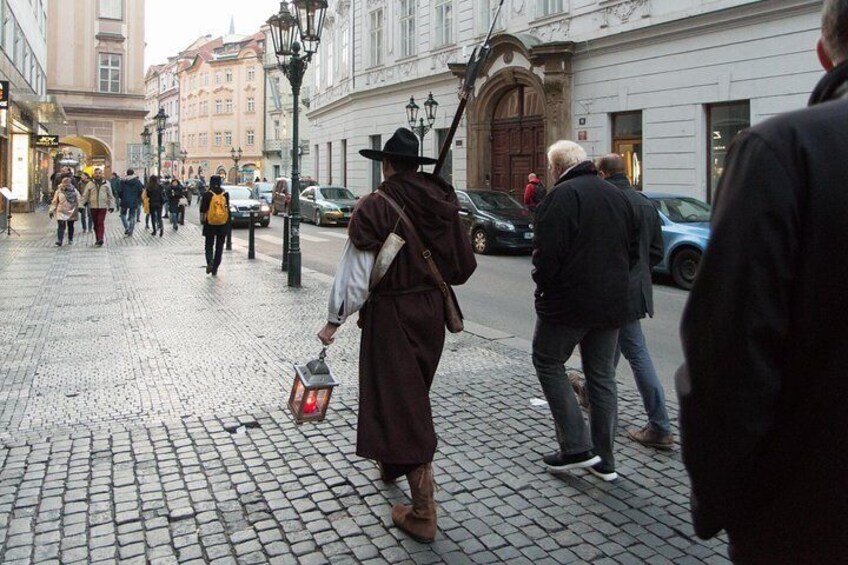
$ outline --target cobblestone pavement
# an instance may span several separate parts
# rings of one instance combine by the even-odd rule
[[[724,541],[701,542],[694,537],[688,515],[688,486],[679,454],[650,451],[627,440],[622,430],[645,419],[633,384],[621,383],[617,459],[622,479],[611,486],[584,474],[551,476],[540,466],[541,455],[556,449],[549,410],[530,403],[541,394],[527,353],[467,333],[449,337],[432,395],[440,446],[435,460],[440,531],[436,542],[428,546],[409,540],[390,524],[390,505],[407,499],[405,480],[394,486],[380,484],[376,466],[355,456],[358,332],[353,324],[343,329],[327,360],[341,381],[326,421],[296,427],[282,407],[291,381],[291,363],[314,357],[328,289],[326,279],[306,275],[303,289],[288,289],[277,265],[247,259],[242,249],[227,253],[217,280],[205,275],[201,236],[193,225],[154,239],[142,230],[126,239],[115,215],[109,218],[106,248],[93,247],[93,234],[80,234],[72,247],[54,248],[53,226],[41,214],[15,216],[22,237],[0,238],[0,534],[0,560],[4,563],[305,563],[726,563]]]

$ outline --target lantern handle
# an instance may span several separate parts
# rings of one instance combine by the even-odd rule
[[[321,351],[319,355],[319,359],[320,361],[324,361],[325,360],[328,347],[327,345],[323,346]]]

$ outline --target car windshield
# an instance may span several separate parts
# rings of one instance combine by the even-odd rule
[[[320,194],[323,199],[330,200],[353,200],[355,198],[351,191],[342,187],[325,187],[320,189]]]
[[[230,198],[233,200],[248,200],[254,198],[250,189],[246,187],[234,186],[230,187],[226,187],[226,191],[230,194]]]
[[[479,210],[488,211],[520,210],[524,207],[506,193],[494,191],[480,191],[478,192],[467,192],[468,195]]]
[[[710,222],[711,209],[710,205],[694,198],[682,197],[661,197],[653,200],[654,206],[673,222],[683,223]]]

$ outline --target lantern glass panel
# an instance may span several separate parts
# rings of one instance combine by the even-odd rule
[[[414,97],[411,97],[409,103],[406,107],[408,122],[411,125],[409,126],[414,128],[416,123],[419,110],[419,106],[415,102]]]
[[[328,6],[327,0],[293,0],[301,40],[304,48],[308,55],[317,52],[318,46],[320,42],[325,17]]]

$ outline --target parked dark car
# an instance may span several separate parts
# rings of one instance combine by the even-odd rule
[[[286,177],[280,177],[276,179],[273,191],[271,206],[273,214],[288,213],[291,199],[290,186],[291,180]],[[300,190],[302,191],[307,188],[318,184],[316,180],[310,177],[300,177]]]
[[[691,289],[694,283],[702,256],[706,249],[710,234],[710,224],[711,208],[709,204],[694,198],[675,194],[644,192],[658,211],[661,220],[664,246],[664,260],[653,268],[655,273],[670,274],[675,284],[684,289]]]
[[[526,208],[505,192],[492,190],[471,190],[456,192],[461,207],[460,217],[469,235],[474,251],[480,254],[489,253],[496,249],[504,249],[524,251],[533,250],[533,216]]]
[[[327,224],[332,225],[348,225],[357,198],[349,189],[339,186],[327,186],[319,185],[310,187],[302,192],[300,198],[301,214],[304,219],[308,219],[318,226]]]
[[[251,210],[254,214],[254,222],[259,224],[263,227],[268,227],[270,223],[271,210],[269,205],[260,199],[256,191],[244,186],[225,185],[223,188],[230,196],[230,212],[233,225],[246,224],[250,224],[250,216]]]

